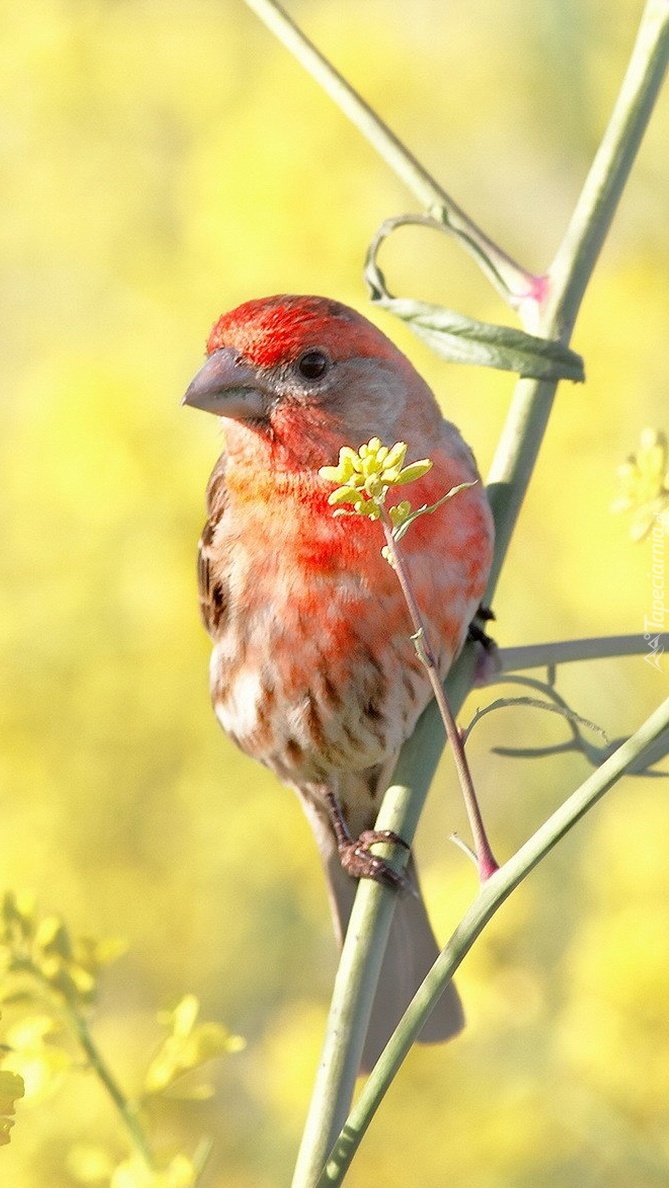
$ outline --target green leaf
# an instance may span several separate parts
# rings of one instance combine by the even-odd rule
[[[199,1000],[195,995],[186,994],[172,1012],[160,1012],[159,1019],[170,1031],[153,1057],[145,1076],[144,1090],[147,1095],[156,1095],[169,1087],[185,1073],[222,1054],[239,1051],[244,1045],[244,1041],[231,1033],[223,1026],[214,1022],[197,1022],[199,1011]]]
[[[413,522],[421,516],[427,514],[431,514],[460,492],[476,485],[476,480],[473,481],[461,483],[449,489],[441,498],[431,505],[424,505],[409,514],[402,516],[400,521],[394,529],[393,536],[397,543],[405,534]]]
[[[583,383],[585,377],[583,361],[580,356],[559,342],[536,337],[515,328],[480,322],[443,307],[409,299],[377,297],[375,301],[407,323],[417,336],[442,357],[452,362],[474,364],[516,372],[522,377],[551,380],[565,379]]]
[[[7,1115],[13,1115],[15,1112],[15,1102],[24,1096],[25,1090],[23,1078],[18,1074],[12,1071],[5,1069],[0,1069],[0,1114]]]
[[[35,899],[33,895],[26,893],[19,893],[8,891],[3,895],[2,906],[2,920],[4,924],[7,939],[28,939],[32,936],[35,926]]]
[[[369,248],[364,273],[373,304],[379,305],[407,323],[417,336],[442,357],[453,362],[475,364],[518,373],[521,377],[551,380],[566,379],[583,383],[585,376],[583,360],[579,355],[560,342],[537,337],[515,328],[480,322],[444,307],[407,298],[395,298],[389,291],[376,259],[380,245],[389,233],[402,224],[415,223],[443,231],[444,226],[431,219],[419,216],[401,216],[383,224]]]

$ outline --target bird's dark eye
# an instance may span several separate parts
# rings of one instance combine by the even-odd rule
[[[297,361],[296,368],[301,377],[310,381],[315,381],[321,379],[325,374],[329,368],[330,362],[326,354],[319,349],[311,349],[304,352]]]

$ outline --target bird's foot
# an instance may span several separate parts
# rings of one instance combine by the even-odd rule
[[[475,687],[479,687],[492,681],[501,671],[501,663],[499,657],[499,650],[493,638],[487,634],[483,624],[493,620],[495,616],[489,607],[481,605],[478,610],[468,629],[468,640],[478,645],[476,656],[473,683]]]
[[[328,805],[342,867],[353,879],[368,878],[398,890],[410,888],[411,882],[404,873],[394,869],[387,860],[372,853],[370,848],[377,843],[397,844],[410,851],[408,843],[393,831],[368,829],[363,831],[356,840],[352,836],[338,798],[332,789],[326,789],[325,798]]]
[[[368,878],[397,890],[402,890],[411,886],[404,872],[395,870],[386,859],[372,853],[371,848],[374,844],[381,842],[400,845],[409,851],[409,846],[399,835],[389,830],[365,830],[357,840],[340,840],[338,846],[342,868],[355,879]]]

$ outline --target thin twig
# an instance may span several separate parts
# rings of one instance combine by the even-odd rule
[[[457,771],[474,842],[479,877],[482,882],[491,876],[498,868],[487,837],[462,738],[440,678],[436,658],[422,614],[415,597],[410,577],[401,550],[395,537],[392,521],[387,509],[380,505],[380,520],[383,527],[387,547],[411,617],[415,633],[414,640],[417,653],[426,669],[448,738],[451,744],[454,762]]]
[[[497,655],[500,665],[500,672],[492,675],[489,684],[504,678],[501,674],[536,668],[542,668],[570,662],[648,654],[648,644],[643,635],[623,635],[618,636],[575,639],[514,647],[500,648]]]
[[[432,217],[454,233],[504,299],[522,314],[527,310],[527,321],[532,323],[537,306],[544,295],[545,280],[524,269],[485,234],[453,200],[377,114],[302,32],[276,0],[246,0],[247,4],[312,76],[366,138]]]
[[[99,1080],[113,1104],[129,1136],[132,1146],[140,1155],[149,1171],[154,1171],[157,1165],[151,1145],[139,1118],[136,1104],[125,1096],[94,1039],[85,1016],[77,1003],[58,993],[36,964],[29,958],[21,966],[21,970],[33,979],[49,1010],[55,1010],[65,1025],[78,1042],[90,1067]]]
[[[148,1139],[139,1119],[136,1105],[126,1097],[117,1082],[95,1042],[83,1013],[75,1006],[67,1001],[63,1011],[71,1029],[76,1036],[92,1069],[100,1081],[114,1105],[129,1135],[133,1146],[143,1159],[148,1169],[155,1171],[156,1167],[155,1158]]]
[[[598,733],[608,742],[605,732],[595,723],[582,717],[570,709],[562,699],[556,702],[525,696],[500,698],[482,707],[476,711],[467,726],[462,732],[463,742],[467,743],[474,727],[485,717],[489,714],[504,708],[514,708],[520,706],[537,709],[555,714],[568,721],[572,727],[577,723]]]

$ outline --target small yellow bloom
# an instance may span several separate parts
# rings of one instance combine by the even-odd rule
[[[393,487],[414,481],[428,472],[433,464],[427,459],[419,460],[404,468],[407,446],[404,442],[395,443],[391,448],[382,444],[379,438],[373,436],[369,442],[361,445],[357,453],[347,446],[341,448],[337,466],[327,466],[320,469],[319,474],[324,479],[339,484],[329,497],[329,503],[335,505],[352,504],[355,511],[379,519],[379,508],[383,505],[388,491]]]
[[[656,521],[665,525],[665,530],[669,531],[669,450],[666,435],[660,431],[647,428],[642,431],[638,449],[617,470],[619,494],[610,507],[615,513],[631,511],[633,515],[630,533],[633,540],[638,541],[647,536]]]

